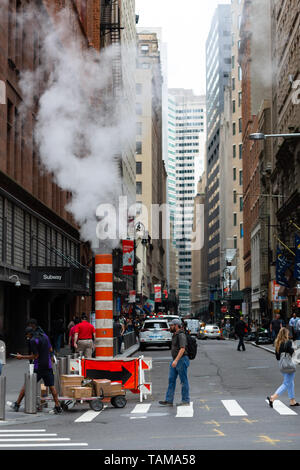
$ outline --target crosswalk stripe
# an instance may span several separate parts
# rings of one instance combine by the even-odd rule
[[[177,406],[177,411],[176,418],[179,417],[193,417],[194,413],[193,404],[193,402],[189,402],[191,403],[187,406],[188,405],[182,406]]]
[[[85,412],[85,413],[75,420],[75,422],[90,422],[94,420],[107,406],[104,406],[102,410],[101,411],[97,411],[91,410]]]
[[[12,436],[16,438],[17,437],[53,437],[58,435],[54,433],[53,434],[43,433],[45,434],[31,433],[18,433],[16,430],[16,434],[8,433],[1,433],[0,436],[0,441],[2,437],[12,437]]]
[[[13,438],[1,439],[0,437],[0,442],[40,442],[63,441],[69,441],[72,439],[68,438],[33,438],[35,439],[29,438],[22,438],[24,439],[17,438]]]
[[[275,400],[273,404],[273,409],[281,415],[297,415],[297,413],[295,411],[288,407],[283,403],[279,400]],[[266,401],[268,403],[269,403],[267,399]]]
[[[1,433],[16,433],[14,432],[23,433],[31,433],[29,432],[42,433],[47,431],[44,429],[25,429],[17,430],[13,429],[7,430],[8,429],[3,429],[1,430],[0,431],[0,435],[1,437]]]
[[[242,409],[236,400],[221,400],[224,406],[227,410],[230,416],[248,416],[246,412]]]
[[[131,413],[139,413],[143,414],[148,412],[151,406],[151,404],[137,404],[133,410],[132,409]]]
[[[0,448],[7,448],[14,447],[12,448],[21,447],[67,447],[74,446],[72,447],[84,446],[88,446],[88,443],[56,443],[28,444],[23,443],[21,444],[16,443],[14,444],[0,444]],[[102,449],[97,449],[100,450]]]

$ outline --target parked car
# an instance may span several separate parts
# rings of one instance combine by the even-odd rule
[[[151,346],[162,346],[167,347],[171,350],[172,335],[170,331],[169,323],[164,319],[146,319],[141,330],[139,334],[140,348],[141,351],[145,350],[146,347]]]
[[[189,330],[191,335],[193,335],[198,336],[200,328],[199,320],[195,319],[184,319],[184,321],[186,325],[187,330]]]
[[[204,339],[205,335],[204,333],[205,327],[206,326],[201,326],[200,325],[199,330],[197,337],[199,339]]]
[[[216,325],[209,325],[211,324],[204,326],[203,335],[203,339],[208,339],[208,338],[212,339],[216,339],[220,340],[221,336],[221,332],[218,326]]]

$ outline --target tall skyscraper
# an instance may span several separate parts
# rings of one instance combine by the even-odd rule
[[[179,310],[182,315],[188,315],[191,311],[190,288],[192,277],[192,248],[191,244],[193,221],[194,198],[196,194],[199,177],[204,168],[205,136],[205,117],[206,113],[205,106],[205,96],[195,96],[192,90],[178,89],[169,89],[169,153],[168,164],[169,183],[168,187],[171,219],[174,223],[174,238],[178,254]]]
[[[220,168],[219,154],[220,136],[220,119],[221,115],[224,110],[224,89],[229,83],[232,63],[231,58],[231,9],[230,5],[219,5],[217,8],[213,17],[210,30],[206,44],[206,94],[207,116],[207,189],[208,211],[208,282],[213,286],[220,285],[221,272],[220,257],[220,197],[219,190]]]

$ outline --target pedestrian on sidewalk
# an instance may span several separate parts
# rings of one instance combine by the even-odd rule
[[[300,404],[295,400],[294,381],[295,376],[295,372],[287,373],[282,372],[283,377],[283,381],[282,385],[278,388],[274,394],[267,398],[270,407],[273,407],[273,402],[277,399],[287,390],[290,401],[290,406],[300,406]],[[275,351],[276,359],[279,361],[282,353],[286,353],[292,356],[294,352],[294,350],[292,346],[292,342],[289,338],[289,331],[286,327],[282,327],[279,332],[275,341]]]
[[[176,405],[181,406],[190,404],[189,385],[187,374],[189,363],[189,358],[187,352],[187,341],[185,332],[181,328],[182,324],[180,319],[175,319],[170,322],[170,329],[173,334],[171,350],[172,360],[169,367],[169,381],[165,399],[164,401],[159,401],[159,404],[163,406],[173,406],[177,378],[179,374],[181,385],[181,391],[182,401]]]
[[[74,346],[77,351],[82,353],[85,358],[92,358],[93,349],[94,345],[96,331],[94,326],[88,322],[87,316],[84,312],[81,317],[81,322],[75,326],[75,331]]]
[[[280,317],[280,314],[276,314],[274,319],[271,321],[270,326],[271,337],[274,343],[280,330],[283,326],[283,323]]]
[[[239,339],[239,343],[237,349],[237,351],[241,351],[241,347],[242,348],[244,352],[246,349],[244,343],[244,338],[247,326],[245,322],[244,323],[244,318],[245,317],[241,316],[235,327],[235,332]]]
[[[54,345],[55,351],[57,354],[61,352],[60,351],[62,344],[64,336],[65,331],[64,328],[64,323],[62,318],[61,317],[54,321]]]
[[[31,354],[25,355],[17,354],[17,360],[25,360],[34,361],[34,371],[37,375],[37,382],[43,379],[45,386],[50,388],[51,393],[54,401],[55,402],[54,413],[59,414],[63,412],[59,402],[57,392],[54,383],[54,377],[51,358],[53,351],[48,337],[44,334],[37,335],[31,327],[27,327],[25,330],[25,335],[30,344]],[[17,401],[13,403],[12,408],[14,411],[18,411],[22,400],[25,395],[25,387],[22,387]]]
[[[291,317],[289,321],[290,335],[294,341],[296,340],[296,336],[295,325],[296,324],[298,320],[296,312],[293,312]]]
[[[117,339],[118,353],[119,354],[121,354],[121,349],[123,338],[123,333],[124,329],[120,322],[118,317],[116,316],[114,317],[113,326],[113,337]]]
[[[70,328],[69,333],[69,335],[68,344],[70,348],[72,353],[73,353],[77,352],[75,351],[74,342],[75,336],[76,324],[77,326],[80,322],[79,318],[77,317],[75,317],[74,320],[74,325]]]

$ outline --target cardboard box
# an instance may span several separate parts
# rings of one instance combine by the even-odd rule
[[[110,396],[111,388],[111,381],[107,379],[95,379],[93,380],[93,384],[95,391],[95,395],[97,396],[101,396],[103,392],[104,396]]]
[[[65,374],[61,375],[60,376],[60,380],[62,385],[65,384],[76,384],[81,385],[81,383],[84,379],[84,376],[72,374],[68,375],[63,375]]]
[[[80,398],[89,398],[93,396],[92,393],[92,388],[90,387],[72,387],[71,389],[72,393],[72,397],[77,399]]]
[[[75,375],[61,375],[60,378],[60,391],[62,396],[72,396],[72,391],[69,389],[76,386],[81,386],[81,383],[84,378],[83,376]]]
[[[111,391],[110,396],[112,396],[125,395],[125,392],[122,388],[122,384],[117,382],[112,382],[111,385]]]

